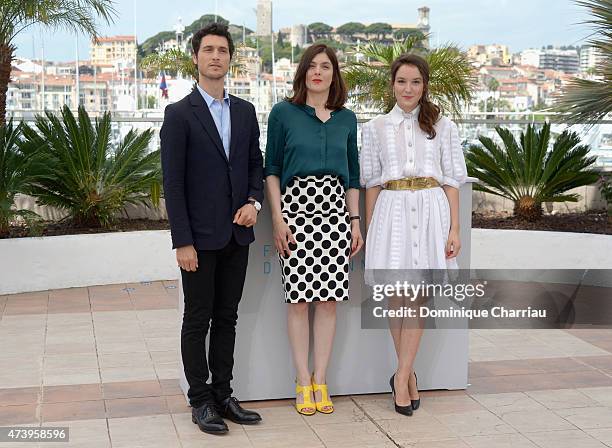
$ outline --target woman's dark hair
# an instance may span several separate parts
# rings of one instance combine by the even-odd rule
[[[430,73],[429,66],[426,60],[419,56],[412,54],[403,54],[394,60],[391,66],[391,84],[393,88],[398,70],[402,65],[411,65],[416,67],[419,71],[423,80],[423,90],[422,95],[419,101],[420,109],[418,119],[420,128],[427,134],[429,139],[435,138],[436,134],[434,124],[439,120],[441,111],[439,107],[430,101],[428,95],[428,88],[430,77]]]
[[[214,22],[197,31],[193,36],[191,40],[192,49],[194,54],[197,55],[200,48],[200,44],[202,39],[207,35],[214,35],[227,38],[230,56],[230,60],[233,56],[235,47],[230,33],[227,26],[220,23]]]
[[[306,77],[308,71],[311,63],[315,56],[321,53],[325,53],[331,61],[333,69],[333,76],[326,105],[327,109],[337,110],[343,107],[347,100],[347,89],[341,74],[339,67],[338,60],[333,49],[324,44],[315,44],[306,49],[301,58],[294,77],[293,84],[293,96],[285,98],[288,101],[297,104],[305,104],[307,96]]]

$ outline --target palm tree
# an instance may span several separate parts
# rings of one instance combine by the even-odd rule
[[[158,206],[161,192],[161,167],[159,150],[148,153],[148,146],[154,133],[150,128],[142,133],[132,130],[116,145],[111,144],[111,119],[108,111],[93,124],[84,108],[80,105],[77,118],[65,105],[59,117],[47,111],[44,116],[36,116],[35,128],[25,125],[22,129],[27,142],[21,148],[28,154],[38,151],[37,159],[45,161],[45,166],[39,171],[37,179],[32,188],[32,195],[37,197],[38,204],[57,207],[68,212],[69,217],[75,225],[97,227],[110,225],[126,204],[148,204],[150,200],[154,206]]]
[[[32,168],[32,158],[24,154],[20,148],[22,137],[22,125],[13,126],[12,119],[3,126],[0,126],[0,237],[8,235],[10,223],[18,216],[26,219],[39,216],[28,210],[18,210],[14,208],[15,196],[20,193],[26,194],[30,192],[30,187],[35,178],[34,170]]]
[[[589,9],[594,18],[590,21],[584,22],[591,24],[594,30],[592,37],[588,42],[602,55],[603,61],[593,69],[594,79],[573,78],[562,91],[555,104],[556,110],[568,113],[561,119],[569,124],[586,123],[592,125],[603,119],[607,114],[612,113],[612,0],[580,0],[575,3]]]
[[[390,69],[392,63],[396,58],[405,53],[415,53],[425,58],[430,66],[430,81],[429,86],[430,98],[440,107],[458,116],[463,102],[470,102],[472,98],[472,92],[476,85],[476,79],[473,75],[473,71],[466,54],[455,47],[449,45],[433,50],[426,49],[424,45],[427,35],[419,33],[408,37],[403,41],[388,45],[373,42],[358,51],[366,57],[368,61],[349,62],[344,70],[345,80],[353,98],[358,102],[370,105],[385,113],[391,110],[395,103],[390,83],[391,76]]]
[[[571,189],[592,184],[599,179],[597,171],[590,168],[595,162],[596,156],[588,157],[589,145],[580,145],[580,138],[577,133],[566,130],[557,138],[549,152],[550,134],[550,123],[546,122],[538,133],[533,125],[527,126],[527,131],[520,135],[520,145],[508,129],[496,127],[497,133],[504,145],[503,150],[490,138],[483,136],[478,137],[481,145],[471,145],[466,154],[466,161],[469,175],[477,178],[482,182],[474,185],[475,189],[512,200],[514,204],[514,215],[522,220],[535,221],[542,217],[542,202],[577,202],[579,195],[566,193]]]
[[[140,61],[141,68],[149,73],[170,72],[174,72],[182,76],[186,76],[192,79],[198,80],[198,75],[197,68],[189,54],[179,49],[169,49],[167,51],[149,54]]]
[[[178,49],[171,49],[166,51],[150,54],[141,60],[140,64],[141,68],[149,73],[170,72],[177,73],[183,76],[187,76],[196,81],[198,80],[198,71],[197,66],[193,63],[192,56],[188,53]],[[229,70],[230,76],[236,77],[247,73],[244,54],[245,43],[241,43],[236,49]]]
[[[492,77],[487,81],[486,86],[490,93],[491,91],[492,93],[493,104],[492,107],[493,111],[495,111],[496,97],[496,93],[500,86],[500,85],[496,78]],[[487,110],[484,111],[487,112]]]
[[[95,38],[99,35],[96,19],[101,18],[107,23],[111,23],[116,13],[113,6],[113,0],[2,0],[0,4],[0,126],[4,124],[6,119],[6,94],[10,80],[11,66],[16,49],[14,42],[16,37],[24,30],[34,25],[40,25],[52,29],[64,28],[76,32],[83,32]]]

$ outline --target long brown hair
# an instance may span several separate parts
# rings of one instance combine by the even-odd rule
[[[333,49],[324,44],[315,44],[306,49],[301,58],[296,71],[293,82],[293,95],[285,99],[295,104],[305,104],[307,98],[306,75],[312,61],[316,55],[324,52],[331,61],[333,69],[333,75],[326,106],[329,110],[337,110],[343,107],[347,100],[347,89],[340,72],[338,60]]]
[[[418,119],[420,128],[427,134],[429,139],[435,138],[436,132],[434,127],[435,123],[439,120],[441,111],[439,107],[430,101],[428,95],[428,88],[430,76],[429,66],[426,60],[419,56],[412,54],[403,54],[394,60],[391,66],[391,85],[393,89],[398,69],[404,65],[411,65],[416,67],[420,73],[424,83],[422,96],[419,101],[420,109]]]

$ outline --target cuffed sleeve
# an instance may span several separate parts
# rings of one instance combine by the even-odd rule
[[[449,120],[445,137],[441,140],[441,165],[443,177],[443,184],[456,188],[461,188],[459,187],[467,181],[467,171],[463,151],[460,142],[457,125],[453,122]]]
[[[349,175],[348,188],[352,188],[359,189],[360,187],[359,153],[357,145],[357,120],[355,116],[348,139],[348,145],[347,150]]]
[[[194,244],[185,195],[185,173],[187,142],[187,130],[185,122],[170,104],[165,110],[164,121],[160,132],[161,146],[161,158],[162,166],[165,204],[171,231],[172,247],[176,248]]]
[[[362,127],[362,144],[360,156],[360,182],[362,187],[371,188],[382,184],[382,168],[380,160],[380,155],[379,148],[376,141],[375,130],[370,122],[364,124]]]
[[[280,178],[283,170],[283,163],[285,140],[283,125],[280,119],[278,107],[273,107],[268,117],[267,132],[267,140],[265,156],[264,176],[274,175]]]

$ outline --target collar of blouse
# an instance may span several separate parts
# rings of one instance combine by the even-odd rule
[[[418,116],[420,109],[420,105],[416,105],[418,106],[410,112],[404,112],[397,103],[396,103],[392,110],[388,114],[392,122],[395,127],[399,127],[405,120],[418,120]]]
[[[313,107],[306,104],[291,103],[298,107],[302,108],[306,113],[314,117],[318,117],[316,115],[316,109]],[[330,116],[334,116],[340,109],[336,110],[334,110],[330,111]]]

